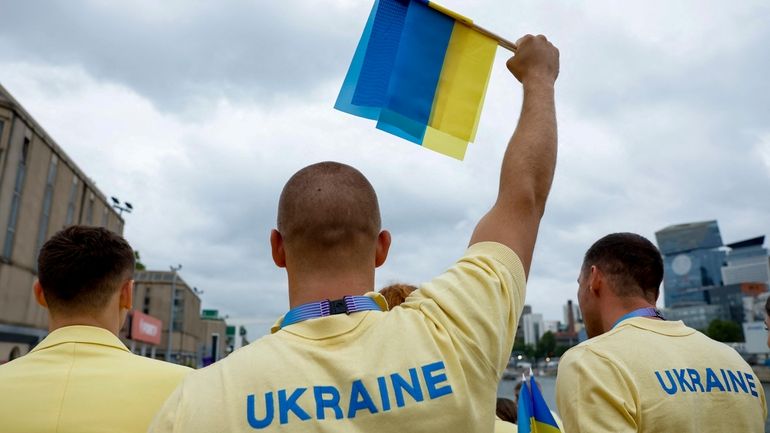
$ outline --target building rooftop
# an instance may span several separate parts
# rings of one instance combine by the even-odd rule
[[[701,249],[711,249],[723,246],[722,240],[717,220],[705,221],[680,224],[669,226],[655,233],[659,249],[665,255]]]

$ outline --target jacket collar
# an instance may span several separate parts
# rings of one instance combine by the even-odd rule
[[[74,325],[60,328],[53,331],[30,352],[34,352],[42,350],[58,345],[68,343],[79,343],[94,344],[106,346],[129,352],[128,348],[113,334],[108,330],[98,327],[82,325]]]

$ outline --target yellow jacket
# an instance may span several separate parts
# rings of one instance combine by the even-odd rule
[[[52,332],[28,354],[0,367],[0,433],[34,433],[145,432],[154,415],[168,396],[191,369],[135,355],[113,334],[105,329],[89,326],[68,326]]]

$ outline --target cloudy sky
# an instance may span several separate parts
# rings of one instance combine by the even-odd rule
[[[0,82],[19,100],[105,193],[132,202],[137,210],[128,216],[125,234],[150,268],[163,269],[181,262],[183,279],[204,291],[203,304],[248,324],[252,336],[260,335],[288,306],[284,273],[270,261],[268,238],[281,188],[294,171],[315,161],[338,160],[362,169],[378,190],[384,222],[395,238],[390,259],[377,273],[378,287],[395,281],[421,283],[448,267],[464,250],[474,225],[494,200],[501,156],[516,123],[521,102],[521,87],[504,67],[508,52],[499,48],[477,139],[461,163],[377,131],[371,123],[331,109],[372,4],[370,0],[200,1],[0,1]],[[535,253],[527,299],[547,319],[560,319],[564,302],[575,297],[577,272],[583,251],[597,238],[612,231],[634,231],[652,238],[655,231],[671,224],[717,218],[726,243],[770,232],[770,33],[770,3],[764,0],[733,2],[707,0],[667,1],[444,0],[443,4],[514,40],[525,33],[545,34],[560,48],[562,64],[556,92],[560,147],[555,181]]]

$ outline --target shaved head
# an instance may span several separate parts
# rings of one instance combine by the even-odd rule
[[[283,238],[287,252],[296,260],[309,265],[324,267],[360,261],[374,251],[381,226],[381,221],[377,196],[370,182],[355,168],[336,162],[321,162],[301,169],[289,179],[282,192],[278,207],[277,228]]]

